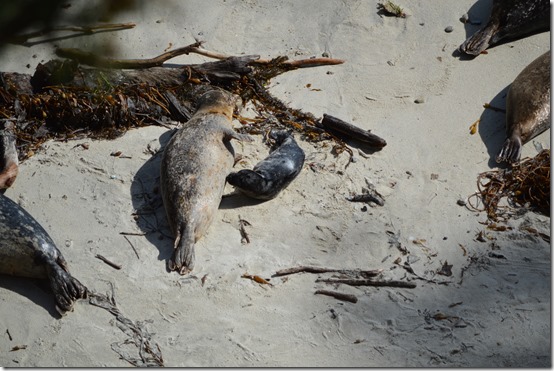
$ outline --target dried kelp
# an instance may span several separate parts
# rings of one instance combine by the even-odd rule
[[[475,210],[486,211],[490,222],[505,221],[511,217],[518,208],[531,209],[549,216],[550,212],[550,149],[544,149],[533,158],[526,158],[515,164],[510,168],[480,173],[477,181],[478,191],[468,198],[468,206]],[[480,200],[483,205],[478,205]],[[507,202],[503,203],[504,198]]]
[[[267,86],[272,77],[296,68],[336,64],[344,61],[327,58],[318,58],[295,61],[289,61],[287,57],[280,57],[270,60],[262,60],[257,56],[229,57],[200,48],[200,42],[148,60],[146,65],[139,60],[109,60],[74,50],[62,49],[59,54],[76,60],[54,60],[38,65],[33,76],[13,73],[0,73],[0,118],[9,118],[16,122],[17,145],[20,161],[29,158],[46,139],[64,140],[83,137],[96,138],[115,138],[131,128],[149,125],[160,125],[172,120],[183,120],[187,115],[182,112],[193,111],[197,97],[208,89],[223,88],[239,95],[244,103],[253,102],[259,116],[251,120],[237,117],[243,125],[241,132],[265,132],[273,128],[286,127],[301,133],[304,139],[310,141],[331,140],[335,142],[333,153],[338,154],[344,151],[352,153],[343,141],[324,129],[313,115],[289,107],[269,93]],[[194,65],[186,65],[181,68],[150,67],[164,62],[167,58],[190,51],[222,60]],[[131,70],[85,67],[78,62],[111,67],[135,67],[141,69]]]

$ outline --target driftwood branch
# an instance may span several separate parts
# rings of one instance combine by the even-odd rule
[[[103,68],[126,69],[141,69],[162,66],[164,62],[175,57],[192,53],[198,54],[210,58],[222,60],[233,58],[239,58],[224,54],[207,50],[201,47],[202,42],[199,41],[193,44],[163,53],[153,58],[143,59],[118,59],[99,56],[93,53],[74,48],[60,48],[56,49],[56,53],[59,57],[71,59],[90,66]],[[279,63],[292,68],[301,68],[342,64],[345,60],[330,58],[312,58],[300,60],[286,60]],[[274,61],[270,59],[260,59],[259,56],[249,56],[253,57],[251,63],[258,64],[268,64]]]
[[[368,279],[362,279],[358,280],[354,279],[317,279],[316,282],[320,282],[332,284],[346,284],[352,286],[378,286],[376,287],[385,286],[391,287],[410,288],[414,288],[418,285],[412,282],[398,281],[394,280],[386,281],[379,281]]]
[[[356,296],[349,294],[332,291],[326,290],[318,290],[314,293],[333,297],[339,300],[346,301],[354,303],[356,303],[358,300]]]
[[[349,139],[354,139],[368,144],[371,146],[378,148],[382,148],[386,146],[386,141],[378,136],[342,120],[333,116],[326,114],[324,114],[319,126],[325,129],[336,133],[341,134]]]
[[[273,277],[277,277],[282,276],[299,273],[312,273],[316,274],[325,273],[339,273],[349,275],[359,275],[365,277],[374,277],[380,275],[383,271],[383,269],[369,270],[355,270],[337,269],[320,267],[308,266],[301,266],[280,270],[273,274]]]

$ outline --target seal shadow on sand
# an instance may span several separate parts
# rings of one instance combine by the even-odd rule
[[[174,245],[174,237],[171,231],[166,217],[166,213],[160,191],[160,169],[163,150],[177,129],[165,131],[159,138],[160,149],[149,159],[143,164],[134,176],[130,189],[133,208],[136,214],[136,223],[140,230],[144,233],[147,240],[159,250],[158,260],[163,261],[169,261],[173,253]],[[252,199],[238,193],[225,194],[218,209],[232,209],[261,203],[266,201]]]
[[[0,275],[0,287],[4,288],[30,300],[36,305],[42,307],[54,318],[61,318],[60,314],[57,312],[53,294],[50,288],[48,280],[12,276],[4,275]]]
[[[503,112],[499,112],[492,109],[484,108],[479,120],[478,131],[481,138],[487,149],[489,157],[488,164],[489,168],[502,168],[507,167],[507,163],[499,164],[496,161],[496,157],[502,146],[506,138],[506,128],[505,130],[506,114]],[[500,91],[489,103],[492,106],[498,108],[505,109],[506,105],[506,97],[511,84]]]

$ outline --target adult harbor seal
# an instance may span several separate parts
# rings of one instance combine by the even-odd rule
[[[550,29],[550,5],[549,0],[493,0],[493,3],[490,18],[486,26],[468,38],[465,42],[460,45],[459,50],[464,53],[472,55],[478,55],[487,48],[504,40],[517,39],[536,33],[546,31]]]
[[[18,173],[18,156],[15,143],[14,124],[7,120],[1,120],[0,123],[0,193],[2,193],[14,183]]]
[[[227,182],[248,196],[256,199],[267,200],[273,199],[295,179],[301,171],[305,157],[304,151],[298,145],[290,132],[273,130],[269,134],[270,138],[275,141],[273,150],[267,158],[256,164],[252,170],[246,169],[231,173],[227,177]]]
[[[0,193],[0,273],[17,276],[35,278],[48,279],[55,297],[56,308],[61,315],[73,309],[74,302],[78,299],[87,297],[88,290],[76,279],[70,275],[66,261],[48,234],[38,222],[27,212],[16,203]]]
[[[210,90],[199,98],[197,111],[189,121],[175,133],[166,146],[162,156],[160,181],[162,196],[170,228],[175,236],[174,253],[168,264],[169,271],[177,271],[182,275],[192,270],[194,265],[194,245],[204,235],[212,221],[221,200],[227,174],[231,171],[234,161],[234,151],[230,143],[231,139],[250,140],[249,136],[236,133],[231,126],[232,116],[238,97],[221,90]]]
[[[507,97],[506,108],[506,130],[507,138],[495,160],[499,163],[505,161],[512,163],[520,159],[522,145],[543,132],[550,127],[550,98],[551,82],[550,77],[551,53],[548,51],[536,59],[523,69],[510,86]]]

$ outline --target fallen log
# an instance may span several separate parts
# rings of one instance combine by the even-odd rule
[[[311,266],[301,266],[280,270],[271,276],[276,277],[299,273],[312,273],[316,274],[325,273],[339,273],[352,276],[373,277],[380,275],[383,271],[383,269],[369,270],[338,269],[337,269]]]
[[[378,148],[382,148],[386,146],[386,141],[380,137],[366,130],[360,128],[340,119],[330,115],[324,114],[319,127],[329,130],[339,136],[343,136],[347,139],[354,139],[368,144],[371,146]]]
[[[345,284],[353,286],[375,286],[379,287],[386,286],[390,287],[411,288],[416,288],[417,286],[415,283],[411,282],[393,280],[383,281],[368,279],[317,279],[316,282],[320,282],[332,284]]]

